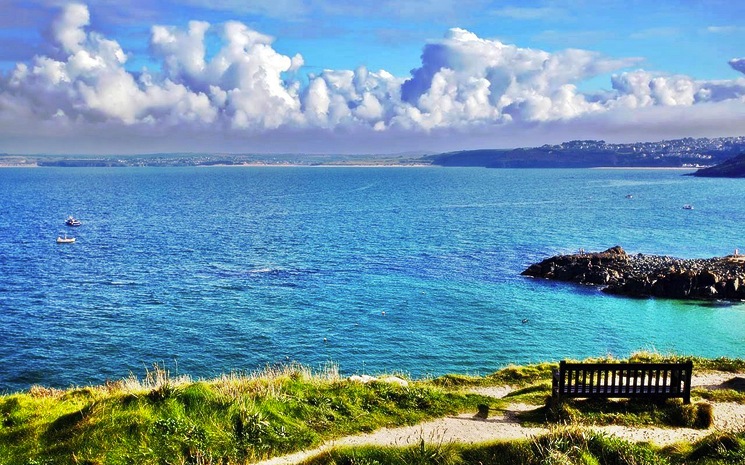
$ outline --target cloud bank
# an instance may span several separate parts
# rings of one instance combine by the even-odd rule
[[[328,70],[301,77],[304,61],[302,55],[285,56],[273,47],[274,39],[236,21],[217,25],[192,20],[185,29],[157,24],[151,30],[149,49],[159,68],[132,72],[126,66],[129,57],[117,42],[89,29],[90,18],[87,6],[75,3],[65,7],[50,27],[57,52],[51,56],[35,56],[0,78],[0,150],[9,152],[40,151],[116,152],[205,150],[214,151],[275,151],[388,152],[417,149],[430,150],[534,144],[578,137],[632,139],[695,135],[719,135],[744,128],[745,78],[705,82],[684,76],[629,69],[640,65],[640,58],[610,58],[589,50],[569,49],[551,53],[481,38],[463,29],[453,28],[441,39],[424,45],[420,64],[406,77],[397,77],[383,70]],[[578,89],[584,81],[612,74],[609,91],[588,94]],[[745,74],[745,59],[737,58],[729,62],[732,68]],[[220,46],[208,54],[208,43],[216,38]]]

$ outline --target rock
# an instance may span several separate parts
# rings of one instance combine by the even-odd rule
[[[348,378],[350,382],[359,382],[363,384],[366,384],[374,382],[381,382],[385,383],[394,384],[403,387],[408,387],[409,383],[405,380],[399,377],[393,376],[384,376],[380,378],[368,375],[353,375]]]
[[[716,286],[711,286],[707,287],[704,287],[701,292],[704,297],[715,297],[719,294],[715,287]]]
[[[646,297],[651,295],[651,290],[656,281],[652,281],[650,282],[632,277],[621,284],[620,286],[616,287],[616,294],[627,295],[633,297]]]
[[[608,249],[604,252],[602,253],[606,254],[610,254],[624,256],[628,256],[622,247],[617,245]]]
[[[657,296],[664,296],[666,291],[665,283],[661,280],[655,280],[652,284],[651,289],[652,287],[652,295]]]
[[[379,381],[391,384],[395,384],[402,387],[408,387],[409,383],[405,380],[399,377],[393,376],[387,376],[379,378]]]
[[[349,377],[349,381],[355,382],[359,382],[363,384],[367,384],[371,382],[378,381],[378,378],[368,375],[353,375]]]
[[[638,297],[646,297],[650,296],[681,299],[745,299],[745,268],[741,262],[727,257],[718,257],[706,259],[679,259],[671,257],[639,254],[629,255],[618,245],[602,252],[555,256],[528,267],[522,274],[528,276],[600,286],[604,292],[614,294]]]
[[[655,294],[656,296],[677,298],[685,298],[689,296],[693,287],[693,274],[685,271],[678,271],[677,268],[672,268],[670,274],[660,276],[658,282],[661,286]]]
[[[603,270],[592,270],[592,271],[583,275],[585,278],[585,283],[598,284],[598,285],[603,284],[607,284],[610,280],[610,272]]]
[[[707,269],[701,272],[698,276],[698,285],[706,287],[714,285],[720,281],[720,277],[713,272]]]
[[[547,276],[551,271],[551,264],[548,264],[544,267],[542,263],[537,263],[539,264],[534,264],[529,266],[526,270],[522,272],[522,275],[528,276],[541,277]]]
[[[727,281],[725,288],[725,292],[729,295],[733,296],[737,294],[740,287],[740,282],[739,278],[734,278],[734,279]]]

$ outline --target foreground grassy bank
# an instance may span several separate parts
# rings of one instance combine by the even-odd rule
[[[182,463],[247,463],[264,458],[315,446],[328,439],[387,426],[414,424],[423,420],[476,408],[484,400],[482,396],[444,389],[428,382],[412,382],[406,387],[384,382],[365,384],[342,379],[334,368],[318,374],[296,364],[249,375],[231,375],[208,381],[192,381],[187,378],[174,378],[157,366],[142,381],[133,378],[100,386],[61,390],[34,387],[27,392],[3,396],[0,400],[0,460],[10,464],[38,463],[141,464]]]
[[[745,434],[715,433],[693,444],[681,444],[663,449],[649,444],[634,444],[605,434],[569,427],[565,427],[529,440],[497,441],[480,444],[428,443],[423,441],[418,445],[404,448],[378,447],[340,448],[325,452],[304,462],[303,465],[505,465],[735,465],[745,463]]]
[[[570,403],[557,415],[543,406],[550,391],[551,363],[508,368],[484,377],[450,375],[435,379],[403,383],[381,382],[363,383],[342,378],[334,366],[317,373],[298,365],[283,366],[248,375],[227,375],[214,380],[194,381],[184,377],[171,377],[167,371],[157,366],[142,379],[132,378],[100,386],[59,390],[35,387],[26,392],[0,396],[0,464],[243,464],[317,446],[330,439],[386,427],[416,424],[429,419],[464,412],[476,412],[480,404],[498,411],[513,401],[536,406],[520,418],[527,424],[556,425],[555,418],[573,425],[609,423],[635,425],[660,424],[694,426],[697,408],[670,402],[662,407],[631,402]],[[539,439],[467,447],[453,444],[439,444],[434,437],[412,449],[365,448],[332,450],[312,459],[310,463],[495,463],[732,463],[736,459],[745,461],[745,438],[740,434],[711,437],[711,445],[685,445],[670,451],[639,446],[571,429],[555,431]],[[745,361],[734,359],[694,359],[695,369],[745,372]],[[471,392],[473,388],[503,385],[519,386],[507,399],[496,399]],[[743,393],[694,391],[695,400],[722,398],[736,402],[745,402]],[[633,359],[655,361],[664,358],[657,355],[637,354]],[[663,461],[647,461],[652,456]]]

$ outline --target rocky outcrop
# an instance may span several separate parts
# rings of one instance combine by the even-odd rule
[[[629,255],[619,245],[603,252],[553,256],[543,261],[532,265],[522,273],[522,275],[577,283],[602,286],[602,290],[607,293],[637,297],[657,297],[681,299],[710,299],[741,300],[745,299],[745,257],[739,256],[718,257],[706,259],[679,259],[665,256],[645,255],[641,254]]]

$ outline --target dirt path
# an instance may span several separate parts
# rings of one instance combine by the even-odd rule
[[[400,446],[417,444],[422,439],[431,443],[477,443],[495,440],[504,440],[528,438],[548,432],[548,428],[538,427],[522,427],[515,418],[515,413],[536,407],[523,404],[511,404],[504,413],[500,413],[486,419],[479,419],[470,414],[447,417],[408,427],[392,428],[383,428],[371,433],[351,436],[331,441],[318,448],[261,462],[257,465],[292,465],[336,446],[354,446],[367,445]],[[703,437],[715,430],[730,431],[739,431],[745,429],[745,405],[732,403],[719,403],[713,402],[715,420],[713,428],[706,430],[679,428],[604,426],[591,428],[634,442],[645,441],[661,445],[666,445],[681,441],[694,441]],[[692,386],[716,389],[736,374],[716,372],[693,376]],[[477,393],[501,399],[511,391],[511,387],[501,387],[477,389]]]

